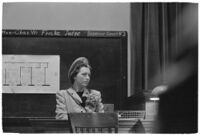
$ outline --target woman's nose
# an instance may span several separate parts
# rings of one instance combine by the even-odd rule
[[[86,77],[89,81],[90,77],[88,74]]]

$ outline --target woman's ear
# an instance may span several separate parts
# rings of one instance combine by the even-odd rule
[[[76,74],[73,78],[75,83],[76,78],[77,80],[77,75]]]

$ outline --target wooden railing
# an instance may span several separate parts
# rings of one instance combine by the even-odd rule
[[[69,121],[65,120],[56,120],[55,118],[49,117],[4,117],[3,120],[3,132],[16,133],[69,133],[71,132],[70,128],[70,124]],[[153,122],[152,120],[142,119],[126,119],[120,120],[119,118],[118,125],[118,132],[121,133],[152,133],[153,126]]]

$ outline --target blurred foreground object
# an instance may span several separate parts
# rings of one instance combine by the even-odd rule
[[[163,93],[167,90],[167,86],[165,85],[160,85],[156,87],[152,90],[152,95],[157,96],[158,96]]]
[[[198,108],[198,65],[197,67],[198,61],[198,48],[197,46],[189,49],[182,53],[178,59],[177,58],[177,63],[174,64],[172,68],[169,68],[169,75],[172,75],[171,78],[168,75],[169,82],[168,80],[169,86],[169,88],[164,93],[160,94],[159,99],[160,97],[158,115],[157,121],[158,119],[158,127],[160,127],[156,130],[159,132],[166,133],[196,133],[197,131],[197,124],[198,116],[197,117]]]
[[[156,119],[156,124],[154,125],[155,129],[155,132],[162,133],[197,133],[198,121],[198,37],[198,4],[188,4],[181,14],[182,20],[182,25],[181,25],[183,32],[181,44],[185,47],[177,56],[174,62],[166,69],[165,76],[166,84],[168,85],[168,89],[163,93],[159,95],[160,101],[159,99],[158,115]]]

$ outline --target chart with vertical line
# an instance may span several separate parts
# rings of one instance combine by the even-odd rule
[[[2,77],[3,83],[2,81],[3,89],[3,93],[55,93],[58,89],[59,91],[59,64],[60,64],[58,55],[3,55],[3,68]]]

